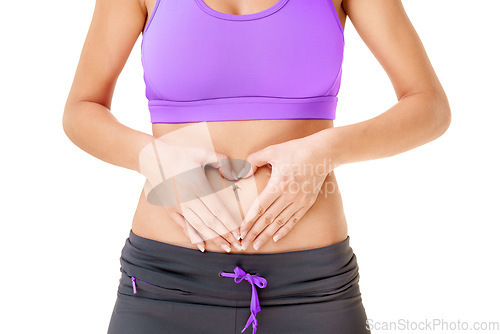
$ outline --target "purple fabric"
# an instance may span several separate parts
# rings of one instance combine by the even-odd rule
[[[136,294],[137,294],[136,281],[138,281],[151,285],[155,285],[138,279],[136,277],[132,276],[131,278],[133,289],[133,293]]]
[[[260,288],[265,288],[267,285],[267,280],[257,274],[251,274],[247,273],[243,270],[237,266],[236,266],[233,273],[220,272],[220,276],[227,277],[234,277],[234,282],[239,283],[244,279],[248,281],[251,285],[252,289],[252,293],[250,306],[251,314],[245,326],[241,332],[243,333],[250,323],[252,323],[253,330],[253,334],[255,334],[258,326],[258,322],[256,317],[257,313],[261,311],[261,308],[259,303],[257,291],[255,287],[256,285]]]
[[[141,47],[141,57],[149,109],[152,123],[163,123],[267,119],[335,119],[337,96],[340,87],[344,49],[344,32],[332,0],[279,0],[272,6],[261,12],[245,15],[233,15],[212,10],[203,0],[158,0],[143,32]]]
[[[251,298],[250,309],[251,313],[247,322],[245,326],[241,332],[243,333],[246,329],[252,323],[253,330],[253,334],[255,334],[258,326],[258,322],[256,317],[257,313],[261,311],[261,308],[259,303],[257,291],[255,287],[264,288],[267,286],[267,280],[257,274],[251,274],[247,273],[243,270],[240,267],[236,266],[233,273],[220,272],[219,276],[228,277],[233,277],[236,283],[240,283],[244,279],[248,281],[251,285],[252,289],[252,294]],[[135,294],[137,294],[137,290],[136,281],[155,286],[154,284],[138,279],[134,276],[130,276],[132,282],[133,292]]]
[[[195,101],[183,102],[156,100],[151,100],[148,102],[150,113],[151,123],[157,123],[167,122],[170,123],[177,123],[190,122],[194,120],[213,121],[224,121],[233,120],[239,115],[245,115],[245,120],[282,119],[335,119],[337,100],[337,96],[322,96],[318,97],[297,99],[290,99],[263,97],[247,97],[216,99],[212,99],[205,101]]]

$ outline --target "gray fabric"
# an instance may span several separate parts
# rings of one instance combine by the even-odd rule
[[[246,254],[206,252],[160,242],[135,235],[131,230],[123,248],[120,260],[122,276],[119,283],[116,302],[109,322],[108,334],[157,334],[161,333],[176,334],[212,334],[241,333],[250,314],[251,285],[246,279],[237,284],[233,278],[218,276],[221,271],[233,273],[236,266],[251,274],[258,274],[267,280],[267,287],[257,289],[261,310],[257,315],[258,324],[257,334],[283,333],[348,334],[366,334],[371,332],[366,329],[366,315],[360,292],[358,266],[355,255],[349,244],[350,237],[339,243],[324,247],[299,251],[264,254]],[[151,284],[136,281],[137,294],[133,293],[131,276]],[[244,333],[253,333],[251,324]]]

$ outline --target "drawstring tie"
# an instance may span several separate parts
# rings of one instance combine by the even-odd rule
[[[257,291],[255,287],[256,284],[259,288],[263,288],[267,286],[267,280],[257,274],[252,275],[247,273],[243,270],[237,266],[236,266],[233,273],[220,272],[219,276],[230,277],[234,277],[234,282],[239,283],[244,279],[250,283],[252,287],[252,293],[250,306],[251,314],[245,326],[241,332],[243,333],[250,323],[252,323],[253,330],[253,334],[255,334],[258,326],[258,322],[256,317],[257,313],[261,311],[261,308],[259,303]]]

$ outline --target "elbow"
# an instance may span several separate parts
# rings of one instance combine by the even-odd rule
[[[449,128],[451,124],[452,118],[451,113],[451,109],[446,95],[443,91],[432,95],[431,101],[431,108],[430,108],[432,115],[432,126],[434,130],[434,139],[435,139],[443,135]]]
[[[70,136],[70,130],[71,128],[70,123],[70,119],[68,109],[69,108],[65,107],[62,118],[61,123],[62,127],[64,132],[69,139]]]
[[[72,110],[73,110],[72,104],[68,103],[66,103],[61,121],[61,124],[64,132],[69,139],[73,141],[73,136],[74,124],[72,114],[73,114]]]

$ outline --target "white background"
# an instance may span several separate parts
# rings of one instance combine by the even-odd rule
[[[499,175],[500,111],[499,100],[499,1],[408,0],[403,2],[448,96],[453,114],[451,127],[441,138],[415,149],[393,157],[341,166],[336,171],[348,221],[351,244],[358,258],[362,296],[369,318],[379,322],[406,319],[417,322],[437,318],[446,321],[500,321],[499,257],[500,252]],[[2,47],[0,66],[1,199],[0,285],[2,309],[1,333],[105,333],[115,300],[119,276],[119,256],[130,227],[143,182],[141,174],[102,162],[76,147],[63,133],[62,114],[94,8],[94,1],[28,1],[3,2],[0,17]],[[380,114],[397,102],[389,79],[348,20],[345,29],[346,47],[336,126],[358,122]],[[139,38],[117,83],[111,111],[126,125],[151,134],[142,73]]]

